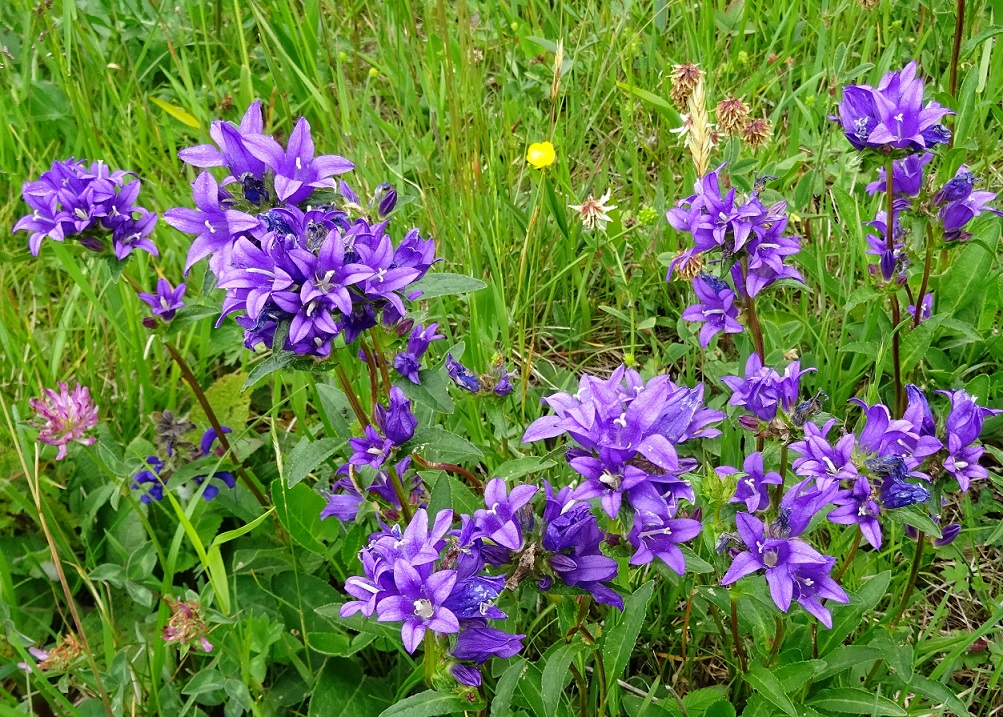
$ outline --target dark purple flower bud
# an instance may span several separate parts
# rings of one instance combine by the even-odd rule
[[[360,199],[351,187],[344,180],[340,180],[338,192],[349,202],[356,205],[360,205]]]
[[[506,369],[504,365],[497,365],[494,370],[496,381],[493,391],[498,397],[506,397],[512,390],[513,386],[511,380],[511,373]]]
[[[522,648],[522,641],[526,635],[513,635],[491,627],[470,627],[460,632],[455,646],[451,653],[452,657],[461,660],[466,660],[482,664],[492,657],[506,659],[519,653]]]
[[[378,217],[382,219],[389,215],[395,208],[397,201],[397,190],[389,183],[383,183],[377,187],[374,193],[373,201],[378,205]]]
[[[395,322],[394,328],[398,336],[403,336],[409,334],[412,330],[415,324],[414,319],[406,318]]]
[[[968,168],[966,165],[961,165],[957,171],[955,176],[946,183],[933,197],[933,203],[938,205],[948,202],[954,202],[967,199],[972,193],[974,184],[978,179]]]
[[[934,539],[933,544],[937,547],[944,547],[952,543],[957,538],[961,531],[962,527],[961,525],[956,523],[945,526],[941,531],[941,537]]]
[[[738,423],[743,429],[751,431],[758,431],[760,423],[758,418],[751,414],[744,414],[738,418]]]
[[[413,437],[417,423],[417,419],[411,411],[411,402],[399,387],[393,386],[390,391],[389,398],[389,407],[385,408],[381,405],[376,406],[376,417],[377,423],[387,439],[395,446],[401,446]]]
[[[883,480],[880,496],[882,504],[885,508],[893,509],[926,502],[930,496],[930,491],[922,485],[907,482],[896,477],[889,475]]]
[[[881,253],[880,258],[879,265],[882,277],[886,281],[890,281],[894,275],[897,261],[895,252],[886,250]]]
[[[449,668],[451,673],[458,683],[470,687],[479,687],[482,681],[481,674],[477,668],[459,663],[454,663]]]
[[[905,523],[904,528],[904,532],[906,536],[910,539],[914,541],[918,539],[919,531],[913,526]]]
[[[447,372],[456,385],[465,390],[472,393],[478,393],[481,389],[481,384],[479,379],[472,371],[462,364],[454,359],[451,354],[447,354],[446,364]]]
[[[93,236],[81,236],[79,240],[82,246],[90,251],[97,253],[103,252],[106,248],[104,242],[98,238]]]

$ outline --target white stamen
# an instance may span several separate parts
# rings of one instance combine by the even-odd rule
[[[434,609],[431,602],[428,599],[422,598],[414,601],[414,614],[423,619],[428,619],[432,617],[434,613]]]
[[[211,234],[215,234],[216,233],[216,229],[212,226],[209,220],[208,219],[204,221],[204,226],[208,229]]]

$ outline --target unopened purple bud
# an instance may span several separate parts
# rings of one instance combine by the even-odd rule
[[[759,419],[755,416],[751,414],[745,414],[739,417],[738,422],[743,429],[751,431],[759,431]]]
[[[545,592],[549,590],[553,583],[553,579],[548,576],[544,576],[538,580],[537,585],[539,589],[543,592]]]
[[[79,241],[87,249],[94,252],[102,252],[106,249],[104,243],[98,238],[90,236],[82,236]]]
[[[341,180],[339,184],[339,192],[345,199],[354,204],[358,205],[360,200],[358,196],[344,180]]]
[[[692,512],[689,518],[698,522],[702,521],[702,507],[696,507]]]
[[[912,540],[918,540],[918,530],[914,527],[908,524],[905,524],[904,529],[905,535]]]
[[[466,686],[477,687],[481,686],[481,674],[476,668],[458,663],[449,667],[451,673],[458,683]]]
[[[406,318],[397,322],[394,327],[396,333],[402,337],[408,335],[412,331],[415,321],[410,318]]]
[[[942,536],[934,540],[933,542],[936,547],[944,547],[952,543],[957,538],[961,531],[962,526],[959,524],[949,524],[942,529]]]
[[[887,282],[893,277],[896,263],[894,252],[886,250],[887,251],[882,252],[880,259],[880,268],[882,276]]]
[[[153,330],[157,328],[157,320],[151,316],[147,316],[142,319],[142,323],[145,328]]]
[[[387,216],[394,210],[398,198],[396,189],[390,183],[385,183],[378,186],[374,194],[374,200],[378,206],[378,216],[381,219]]]

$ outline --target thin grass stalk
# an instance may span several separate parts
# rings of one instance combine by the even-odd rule
[[[899,606],[889,626],[893,628],[898,624],[907,609],[909,600],[914,590],[917,580],[923,556],[926,534],[921,531],[918,536],[914,555],[908,580],[902,593]]]

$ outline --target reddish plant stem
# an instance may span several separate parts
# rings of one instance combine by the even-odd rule
[[[269,508],[269,503],[267,498],[246,470],[241,460],[236,454],[227,438],[215,413],[199,383],[187,363],[176,348],[169,342],[165,342],[164,345],[181,371],[183,377],[190,387],[216,433],[217,438],[224,451],[235,464],[238,475],[263,508]]]
[[[483,490],[483,483],[476,475],[462,467],[454,464],[431,461],[424,458],[416,452],[412,452],[411,456],[413,460],[424,468],[442,470],[459,475],[471,482],[476,489]]]
[[[356,416],[363,428],[370,425],[370,419],[366,414],[346,372],[342,366],[336,365],[335,370],[343,391],[348,399],[353,412]]]
[[[955,31],[953,43],[950,68],[949,91],[952,97],[956,97],[957,88],[958,66],[960,57],[961,40],[964,28],[965,10],[966,3],[965,0],[957,0],[957,7]],[[953,135],[952,137],[952,147],[953,145]]]
[[[750,296],[746,295],[745,300],[745,308],[748,319],[749,329],[752,335],[756,352],[764,365],[766,362],[765,348],[761,325],[755,309],[755,304],[754,299]],[[742,261],[743,277],[748,277],[748,258],[743,256]]]
[[[367,372],[369,377],[371,405],[370,410],[373,422],[376,423],[376,408],[379,402],[378,368],[372,351],[363,339],[359,343],[367,364]]]
[[[383,385],[386,395],[389,395],[390,388],[391,384],[387,365],[386,356],[383,350],[378,331],[374,328],[368,330],[373,343],[374,351],[374,356],[379,368],[382,378]]]
[[[926,243],[925,252],[924,271],[918,295],[914,301],[915,311],[913,322],[913,328],[918,327],[922,319],[923,309],[923,304],[928,286],[931,270],[933,247],[932,249],[933,235],[933,228],[931,222],[927,222],[926,231]]]

